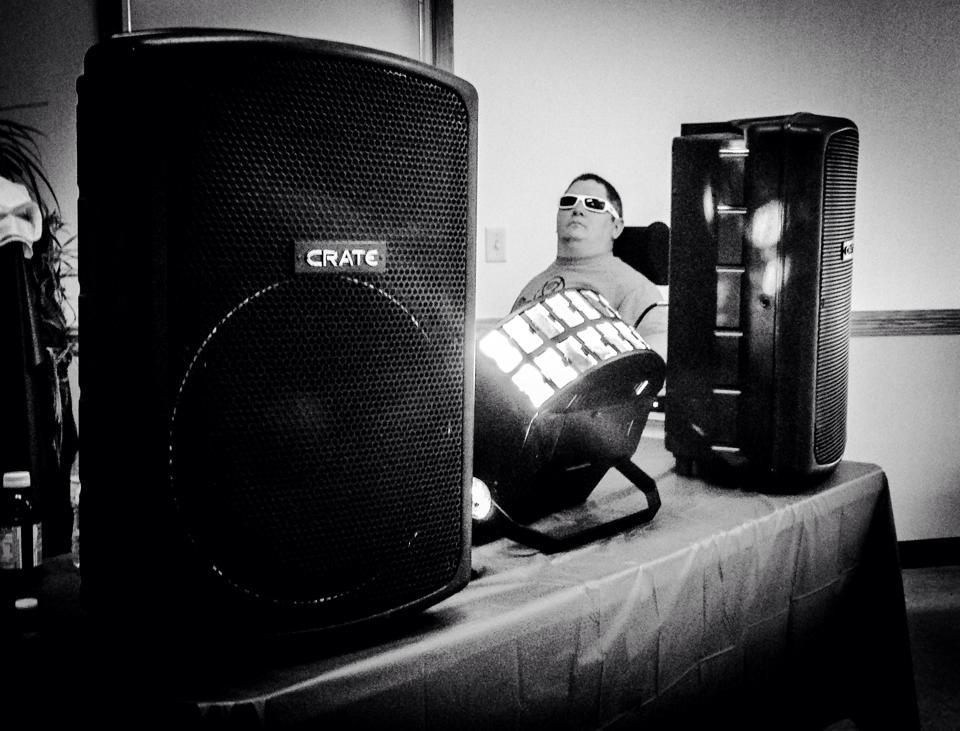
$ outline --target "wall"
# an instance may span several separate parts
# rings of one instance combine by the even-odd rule
[[[666,0],[456,0],[454,8],[454,70],[477,87],[480,95],[478,226],[507,229],[507,263],[478,265],[478,316],[501,316],[524,281],[553,256],[555,198],[570,177],[588,168],[609,176],[624,194],[628,224],[669,219],[670,142],[682,123],[804,110],[850,117],[859,124],[862,139],[853,308],[862,310],[958,308],[960,297],[953,280],[960,269],[960,248],[952,244],[960,223],[960,190],[954,178],[960,167],[960,43],[960,6],[955,2],[836,2],[757,0],[671,3]],[[932,336],[912,338],[855,338],[852,344],[848,458],[880,463],[889,474],[900,539],[960,536],[960,471],[957,338]],[[95,0],[1,0],[0,5],[0,106],[31,105],[8,115],[45,131],[43,157],[72,230],[76,233],[75,80],[82,68],[82,54],[96,38]],[[376,37],[362,36],[392,14],[379,2],[235,2],[263,30],[312,32],[303,14],[312,10],[345,41],[378,45]],[[398,31],[390,20],[382,48],[413,56],[411,31]],[[168,2],[161,4],[183,13],[209,12],[214,25],[226,2]],[[137,28],[150,20],[137,12],[160,5],[133,0],[130,7]],[[417,0],[396,0],[412,8]],[[357,22],[358,12],[374,14]]]
[[[607,176],[621,190],[628,225],[670,220],[671,141],[684,122],[711,121],[803,111],[847,117],[857,122],[861,134],[853,295],[854,310],[922,310],[960,307],[960,248],[955,243],[960,224],[960,43],[960,3],[927,0],[907,4],[890,0],[710,0],[675,2],[668,0],[456,0],[455,5],[455,72],[474,84],[479,92],[478,316],[501,318],[526,280],[552,259],[555,249],[555,199],[570,179],[586,169]],[[958,404],[960,361],[956,336],[854,338],[851,347],[847,458],[881,464],[890,479],[899,536],[903,540],[960,536],[960,408]],[[482,243],[486,226],[506,229],[507,263],[485,263]]]
[[[806,111],[852,118],[861,129],[854,309],[930,309],[960,307],[960,292],[946,272],[960,272],[960,247],[953,245],[960,226],[960,136],[957,121],[960,117],[960,4],[955,2],[874,0],[712,0],[677,2],[666,0],[458,0],[455,4],[455,72],[478,87],[480,102],[480,153],[478,219],[482,239],[485,226],[507,229],[507,264],[488,264],[479,258],[478,311],[481,317],[502,316],[526,279],[553,257],[555,199],[572,176],[588,168],[609,177],[624,197],[627,224],[641,225],[656,219],[670,221],[670,146],[682,123]]]
[[[76,81],[83,71],[83,53],[98,40],[98,0],[0,0],[0,116],[35,127],[43,136],[39,138],[42,163],[56,193],[65,224],[64,239],[77,235],[71,249],[78,250],[76,156]],[[361,7],[353,0],[272,0],[269,4],[256,0],[129,0],[129,2],[104,4],[118,13],[111,24],[135,30],[176,26],[237,27],[320,38],[374,47],[416,59],[421,55],[418,0],[367,0]],[[75,277],[66,282],[71,317],[79,324],[76,302],[79,285]],[[73,362],[70,373],[76,421],[79,425],[78,359]]]
[[[133,30],[181,26],[240,28],[318,38],[371,47],[418,59],[420,52],[418,0],[364,0],[361,4],[354,0],[269,0],[202,0],[130,0],[124,12],[125,26]]]
[[[883,466],[889,480],[897,531],[899,540],[917,540],[960,536],[960,369],[960,335],[937,336],[859,337],[851,341],[850,365],[847,459],[872,462]]]
[[[0,5],[0,116],[34,127],[42,136],[38,138],[42,164],[56,194],[65,226],[61,233],[63,242],[76,236],[67,249],[68,256],[77,251],[77,206],[78,193],[76,175],[76,80],[82,70],[83,53],[95,42],[97,31],[94,0],[1,0]],[[69,305],[68,318],[79,323],[76,308],[78,281],[74,277],[65,281]],[[78,360],[74,359],[70,369],[75,419],[79,422],[78,395]]]
[[[81,72],[83,54],[96,38],[95,0],[3,0],[0,4],[0,116],[36,127],[45,136],[41,141],[43,163],[56,191],[65,221],[69,224],[69,232],[75,235],[77,218],[76,155],[76,103],[75,82]]]

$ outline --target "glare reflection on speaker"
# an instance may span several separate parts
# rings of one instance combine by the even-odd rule
[[[512,312],[478,341],[474,451],[474,477],[488,487],[495,509],[486,521],[475,521],[475,544],[502,532],[546,552],[571,547],[652,519],[660,504],[655,482],[631,462],[648,416],[664,378],[665,363],[601,295],[591,290],[570,288]],[[534,523],[555,512],[584,503],[610,467],[618,469],[641,489],[647,497],[647,507],[605,523],[560,530]]]

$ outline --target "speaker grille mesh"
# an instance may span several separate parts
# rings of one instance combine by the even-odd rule
[[[849,328],[852,288],[852,258],[843,257],[844,243],[853,241],[859,137],[855,130],[843,130],[830,137],[825,152],[825,168],[821,262],[821,285],[818,331],[814,444],[814,456],[819,464],[829,464],[840,459],[845,448],[848,380]]]
[[[278,603],[334,605],[345,599],[353,616],[360,605],[369,615],[410,603],[448,584],[460,564],[463,520],[464,325],[468,308],[470,142],[467,110],[457,93],[430,80],[354,59],[299,57],[246,48],[243,53],[198,59],[197,73],[182,91],[195,110],[196,124],[184,125],[167,165],[176,184],[168,257],[171,351],[170,483],[182,524],[211,573],[241,592]],[[378,275],[292,274],[294,241],[378,241],[388,248],[388,271]]]

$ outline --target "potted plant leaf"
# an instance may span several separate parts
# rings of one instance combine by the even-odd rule
[[[65,285],[68,278],[76,276],[76,259],[71,238],[66,238],[56,195],[42,166],[38,142],[40,131],[15,121],[0,119],[0,175],[7,191],[26,191],[39,210],[39,237],[21,253],[16,246],[0,246],[0,402],[6,407],[0,410],[0,465],[4,470],[29,468],[39,493],[43,522],[43,551],[46,557],[69,551],[72,520],[70,501],[70,473],[79,448],[68,370],[73,358],[78,356],[78,331],[76,315],[69,301]],[[0,203],[0,213],[11,213]]]

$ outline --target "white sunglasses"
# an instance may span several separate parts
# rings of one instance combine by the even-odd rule
[[[595,213],[609,212],[616,221],[621,217],[612,204],[606,199],[601,197],[584,195],[565,194],[560,197],[559,204],[559,208],[563,210],[574,208],[578,203],[582,203],[585,210]]]

